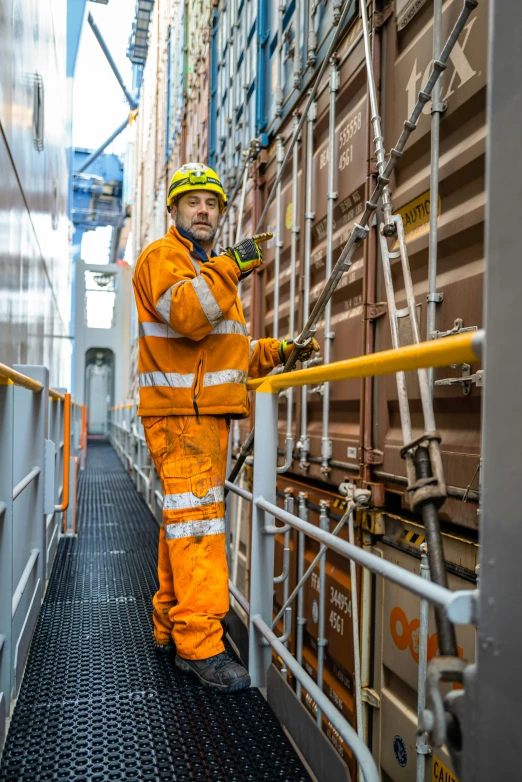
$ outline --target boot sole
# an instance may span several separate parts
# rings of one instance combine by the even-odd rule
[[[174,644],[162,644],[154,643],[154,647],[157,652],[163,655],[171,655],[176,653],[176,648]]]
[[[246,680],[239,680],[228,685],[220,685],[216,683],[209,682],[200,676],[198,672],[193,669],[183,658],[177,656],[175,661],[176,667],[184,673],[190,674],[196,678],[205,688],[216,690],[220,692],[227,693],[239,691],[249,688],[251,683],[250,677]]]

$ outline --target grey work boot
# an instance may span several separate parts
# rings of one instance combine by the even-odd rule
[[[189,660],[176,655],[175,664],[183,672],[192,674],[205,686],[210,689],[214,689],[223,692],[232,692],[248,688],[251,682],[250,677],[244,667],[230,656],[227,651],[203,660]]]
[[[154,640],[154,646],[157,652],[166,655],[173,654],[176,652],[176,648],[174,642],[170,641],[166,643],[159,643]]]

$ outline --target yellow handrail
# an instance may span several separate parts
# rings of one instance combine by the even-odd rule
[[[3,364],[0,364],[0,376],[11,380],[16,385],[21,386],[36,393],[41,392],[44,388],[43,384],[33,379],[22,374]]]
[[[51,388],[49,388],[49,397],[54,400],[66,401],[65,400],[65,394],[62,393],[55,390]]]
[[[424,368],[446,366],[458,363],[472,363],[480,359],[481,348],[484,336],[483,330],[430,341],[341,361],[330,364],[267,377],[247,382],[247,390],[258,390],[263,385],[262,392],[274,393],[285,388],[339,380],[356,379]]]

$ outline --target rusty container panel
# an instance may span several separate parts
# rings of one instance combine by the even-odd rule
[[[326,666],[323,672],[323,691],[350,724],[355,728],[356,721],[354,701],[351,692],[343,686]],[[357,777],[355,759],[350,749],[332,724],[323,713],[322,720],[322,730],[346,764],[354,781]],[[303,650],[303,667],[312,679],[317,683],[317,656],[314,650],[305,646]],[[301,700],[315,719],[318,708],[316,702],[303,686]]]
[[[381,699],[381,709],[374,711],[374,734],[381,738],[377,750],[382,769],[393,782],[408,782],[415,779],[415,743],[417,705],[420,602],[418,598],[400,587],[378,577],[376,583],[374,687]],[[422,527],[398,523],[397,519],[386,519],[386,540],[375,545],[374,553],[403,568],[418,574],[420,570],[419,549],[424,539]],[[474,589],[478,546],[454,535],[444,534],[444,542],[450,589]],[[459,655],[472,664],[475,657],[475,630],[468,625],[456,628]],[[430,608],[428,632],[428,660],[437,654],[438,645],[433,608]],[[438,762],[452,768],[445,752],[436,752]],[[443,693],[460,685],[444,684]]]
[[[439,215],[437,292],[444,296],[437,308],[435,336],[440,338],[457,327],[482,327],[482,316],[484,205],[485,103],[487,3],[482,3],[471,16],[441,79],[441,100],[448,105],[441,122],[439,203],[434,207],[429,200],[430,154],[430,103],[426,108],[397,168],[392,186],[394,207],[403,217],[417,308],[417,316],[422,339],[429,338],[426,327],[427,320],[429,213],[435,207]],[[427,5],[399,32],[391,19],[386,26],[387,81],[384,105],[386,143],[388,148],[397,138],[430,66],[433,25],[431,3]],[[437,427],[442,436],[441,450],[447,485],[458,489],[478,491],[478,468],[480,456],[480,428],[481,394],[475,383],[458,383],[434,388],[434,408]],[[389,489],[399,493],[404,492],[404,465],[399,453],[402,442],[395,377],[385,377],[376,382],[378,400],[374,423],[375,447],[384,454],[381,471]],[[465,503],[450,498],[442,508],[441,519],[474,529],[478,527],[477,503],[472,499]],[[408,377],[414,438],[424,432],[416,375]],[[460,11],[461,3],[455,0],[444,5],[442,38],[444,42]],[[384,316],[377,324],[377,350],[391,348],[389,320]],[[393,260],[392,268],[398,308],[405,307],[405,295],[399,261]],[[443,368],[435,371],[435,380],[456,379],[481,367]],[[407,316],[399,320],[400,344],[409,344],[412,340],[411,325]],[[381,278],[380,299],[386,299],[384,282]],[[390,250],[398,248],[390,241]]]

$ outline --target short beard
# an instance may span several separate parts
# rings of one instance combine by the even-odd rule
[[[217,225],[213,227],[209,224],[208,226],[211,230],[209,234],[205,229],[205,234],[203,237],[200,233],[202,229],[195,226],[191,222],[183,220],[178,211],[176,214],[175,221],[176,228],[184,230],[191,238],[198,243],[204,242],[205,244],[212,243],[217,231]]]

